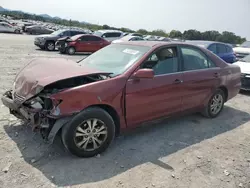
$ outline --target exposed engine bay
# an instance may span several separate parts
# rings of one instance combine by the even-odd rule
[[[10,113],[17,117],[17,118],[22,119],[28,122],[32,127],[33,131],[39,131],[44,139],[47,139],[51,130],[56,122],[60,118],[55,118],[60,115],[60,110],[57,106],[64,101],[54,99],[49,96],[67,89],[83,85],[95,82],[104,80],[110,78],[110,73],[103,73],[101,74],[97,74],[74,77],[58,81],[50,84],[44,87],[42,91],[26,101],[17,103],[15,96],[12,91],[6,92],[4,96],[9,100],[9,104],[6,104],[6,106],[14,106],[10,109]]]
[[[66,79],[58,81],[54,83],[47,85],[42,92],[47,94],[48,93],[52,94],[60,91],[66,89],[83,85],[91,83],[98,81],[104,80],[108,78],[109,78],[109,74],[97,74],[93,75],[85,76],[80,76]]]

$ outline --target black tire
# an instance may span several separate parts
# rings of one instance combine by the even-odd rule
[[[202,115],[208,118],[214,118],[218,116],[220,114],[224,107],[225,99],[225,94],[223,90],[219,89],[217,89],[210,99],[203,112],[202,111]],[[213,113],[211,107],[213,100],[215,96],[221,96],[222,98],[221,105],[222,103],[222,105],[219,110],[215,113]]]
[[[67,54],[72,55],[74,55],[76,51],[74,47],[68,47],[67,50]]]
[[[49,41],[45,43],[45,49],[49,51],[54,51],[55,49],[55,43],[53,41]]]
[[[109,146],[113,140],[115,136],[115,124],[111,116],[104,110],[100,108],[96,107],[91,107],[76,115],[71,121],[62,128],[62,141],[66,149],[72,154],[79,157],[83,157],[85,158],[92,157],[105,151]],[[106,138],[98,148],[94,150],[90,151],[78,147],[75,140],[77,138],[76,136],[77,132],[76,131],[78,126],[84,122],[85,121],[90,119],[94,119],[95,118],[99,120],[100,120],[106,125],[106,129],[107,133]],[[84,138],[83,136],[82,141]]]
[[[17,28],[14,32],[14,33],[19,34],[20,34],[20,30],[17,30]]]

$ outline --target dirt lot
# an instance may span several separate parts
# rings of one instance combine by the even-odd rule
[[[227,103],[223,112],[218,118],[212,120],[204,118],[199,115],[192,115],[170,120],[148,127],[144,127],[118,137],[108,150],[99,157],[87,159],[80,159],[72,156],[65,152],[59,141],[51,146],[44,143],[38,134],[32,133],[30,129],[9,115],[7,108],[0,103],[0,187],[23,187],[27,188],[44,187],[94,187],[109,188],[114,187],[143,188],[149,187],[162,188],[186,187],[208,188],[217,188],[250,187],[250,95],[243,93]],[[37,49],[33,44],[33,36],[0,34],[0,94],[12,86],[12,82],[17,71],[32,59],[39,57],[62,57],[59,53],[55,52],[45,52]],[[84,56],[63,56],[70,59],[78,60]]]

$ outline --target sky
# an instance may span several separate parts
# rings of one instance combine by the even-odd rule
[[[230,31],[242,37],[246,37],[250,41],[250,0],[127,0],[123,1],[119,0],[54,0],[0,0],[0,6],[5,8],[19,10],[39,14],[48,14],[52,16],[58,16],[63,18],[89,22],[95,24],[105,24],[116,27],[126,27],[135,30],[143,28],[148,30],[161,29],[169,33],[173,29],[182,31],[190,29],[195,29],[201,31],[211,30],[224,31]]]

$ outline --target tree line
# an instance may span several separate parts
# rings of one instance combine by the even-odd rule
[[[183,32],[177,30],[173,30],[169,33],[168,33],[161,29],[154,30],[152,31],[148,31],[144,29],[140,29],[136,31],[128,28],[123,28],[125,27],[119,28],[113,27],[106,25],[101,25],[85,23],[74,20],[58,19],[52,18],[48,18],[41,16],[33,14],[29,14],[17,11],[3,11],[5,12],[0,12],[1,14],[11,16],[16,19],[28,19],[46,22],[49,22],[62,25],[69,26],[79,27],[83,28],[87,28],[91,30],[107,29],[111,29],[120,30],[124,32],[136,32],[145,35],[152,35],[166,37],[182,39],[187,40],[203,40],[216,41],[234,44],[240,44],[247,40],[245,39],[247,38],[242,38],[241,36],[237,36],[234,32],[225,31],[221,33],[217,31],[214,30],[202,32],[193,29],[187,30]]]

